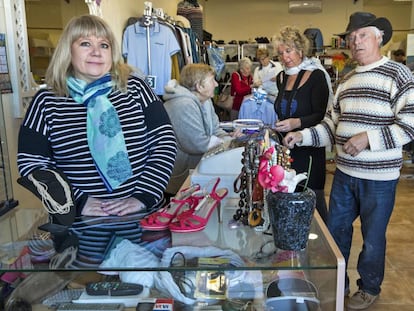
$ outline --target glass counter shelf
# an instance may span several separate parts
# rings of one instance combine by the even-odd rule
[[[212,295],[200,289],[206,287],[212,276],[223,276],[226,290],[212,300],[216,302],[251,299],[257,303],[256,310],[272,310],[265,307],[266,301],[274,295],[275,285],[286,280],[304,280],[309,288],[315,289],[315,295],[319,306],[315,309],[309,306],[304,310],[343,310],[345,266],[344,259],[316,210],[312,224],[306,249],[299,251],[280,250],[275,247],[271,232],[261,232],[251,227],[243,225],[233,228],[229,224],[237,207],[238,199],[228,198],[221,201],[222,213],[222,223],[218,222],[218,208],[213,212],[204,231],[189,233],[172,233],[168,230],[156,232],[144,231],[139,245],[152,252],[159,261],[155,260],[151,263],[131,265],[126,267],[125,265],[106,267],[89,265],[85,267],[50,268],[47,262],[32,262],[28,254],[22,256],[22,249],[28,246],[33,237],[41,233],[37,228],[42,222],[35,224],[29,234],[12,242],[0,245],[0,257],[2,261],[0,273],[14,272],[33,273],[44,273],[55,271],[61,274],[76,272],[92,272],[100,275],[113,273],[124,274],[141,272],[146,273],[166,273],[170,275],[193,275],[199,288],[196,293],[199,300],[203,301]],[[229,261],[209,261],[208,257],[217,257],[218,254],[221,259],[226,257]],[[33,310],[47,310],[46,306],[38,305]],[[14,262],[9,259],[20,253],[20,259]],[[185,260],[180,260],[178,253],[184,254]],[[303,292],[297,292],[299,299],[303,299]],[[164,257],[171,259],[163,262],[160,258]],[[152,295],[158,291],[150,289]],[[171,254],[176,255],[172,261]],[[165,255],[170,252],[170,257]]]

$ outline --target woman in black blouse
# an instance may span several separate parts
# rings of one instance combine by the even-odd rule
[[[303,129],[317,124],[323,119],[328,103],[330,88],[326,73],[318,60],[306,57],[310,47],[310,42],[297,28],[287,26],[281,29],[279,35],[274,38],[275,45],[279,58],[285,70],[279,73],[276,81],[279,91],[275,104],[275,108],[278,118],[275,129],[284,135],[288,132]],[[327,211],[324,195],[326,164],[325,148],[307,147],[301,147],[295,146],[291,151],[292,167],[298,173],[308,172],[311,163],[308,185],[317,194],[317,209],[322,218],[326,221]]]

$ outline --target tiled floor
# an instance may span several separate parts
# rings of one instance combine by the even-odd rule
[[[414,203],[414,167],[412,168],[404,168],[402,172],[402,176],[399,182],[397,190],[396,204],[387,231],[387,242],[386,265],[385,277],[382,287],[382,291],[377,301],[367,310],[384,311],[403,311],[414,310]],[[359,225],[357,220],[355,227],[348,272],[350,277],[351,287],[351,295],[357,290],[356,283],[358,276],[356,269],[356,265],[359,251],[362,245],[362,238],[359,229]],[[328,173],[326,192],[329,194],[330,184],[332,179],[332,175]],[[332,172],[333,168],[328,170]]]

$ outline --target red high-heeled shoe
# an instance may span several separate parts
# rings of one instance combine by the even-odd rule
[[[197,205],[194,209],[187,210],[178,214],[175,220],[169,224],[169,228],[171,232],[183,233],[194,232],[203,230],[206,226],[211,215],[215,208],[218,208],[218,219],[221,223],[220,203],[223,198],[228,194],[228,188],[223,188],[217,189],[218,185],[220,181],[220,178],[217,178],[213,187],[212,191],[203,198]]]
[[[188,188],[181,190],[175,197],[171,199],[169,204],[157,211],[143,218],[140,222],[141,227],[146,230],[157,231],[162,230],[166,230],[169,225],[182,210],[192,209],[196,206],[203,197],[202,196],[192,195],[196,193],[200,190],[200,184],[196,184]]]

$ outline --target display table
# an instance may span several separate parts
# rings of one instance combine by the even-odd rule
[[[168,232],[160,233],[149,233],[153,240],[157,240],[157,235],[171,237],[171,247],[190,246],[201,248],[212,246],[224,250],[230,250],[242,258],[244,264],[236,266],[211,266],[211,267],[192,265],[171,268],[167,267],[161,268],[156,266],[143,268],[139,266],[127,268],[122,267],[122,271],[153,271],[157,273],[161,271],[171,272],[181,270],[185,272],[191,271],[198,273],[207,271],[229,273],[244,273],[253,278],[256,300],[263,303],[266,299],[267,289],[272,282],[286,278],[296,278],[309,281],[317,290],[317,297],[320,302],[320,310],[343,310],[344,298],[344,287],[345,265],[344,259],[320,217],[316,212],[312,223],[307,248],[301,251],[291,251],[279,250],[274,247],[272,235],[257,231],[253,228],[242,225],[236,228],[230,228],[228,224],[234,213],[239,200],[232,198],[222,200],[222,211],[223,221],[219,224],[216,209],[211,216],[207,226],[203,231],[191,233],[172,233]],[[1,272],[12,271],[21,271],[41,273],[48,271],[47,267],[34,265],[31,269],[25,269],[6,267],[3,264]],[[232,291],[233,295],[243,298],[243,290],[236,292]],[[36,305],[33,310],[47,310],[46,306]],[[62,273],[70,273],[72,269],[63,269]],[[79,270],[91,271],[95,269],[77,269]],[[118,271],[118,268],[108,269]],[[24,240],[15,243],[24,243]],[[231,295],[230,291],[225,295]]]

